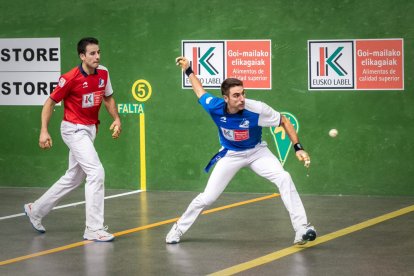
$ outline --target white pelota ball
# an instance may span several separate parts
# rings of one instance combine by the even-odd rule
[[[338,130],[336,129],[331,129],[329,132],[329,136],[332,137],[336,137],[338,134]]]

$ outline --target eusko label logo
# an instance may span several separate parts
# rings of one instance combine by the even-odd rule
[[[334,89],[354,89],[354,50],[353,41],[308,41],[309,59],[309,90]]]
[[[194,68],[196,76],[199,71],[200,73],[202,69],[206,70],[208,74],[214,76],[218,74],[219,74],[219,72],[213,65],[211,61],[215,54],[214,51],[217,47],[210,47],[204,52],[200,52],[202,51],[201,47],[193,47],[192,65]]]
[[[204,87],[215,88],[219,88],[225,77],[224,41],[183,41],[183,56],[189,58],[192,69],[202,83]],[[183,88],[191,87],[188,77],[183,74]]]

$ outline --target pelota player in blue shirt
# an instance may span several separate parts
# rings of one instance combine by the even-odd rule
[[[210,205],[219,197],[235,174],[243,167],[249,167],[256,173],[274,183],[278,188],[284,204],[289,214],[295,233],[294,244],[302,244],[316,239],[316,230],[308,223],[306,213],[301,200],[289,173],[285,171],[279,161],[268,148],[266,143],[261,140],[262,132],[262,127],[282,126],[285,130],[294,146],[298,159],[303,162],[307,168],[310,164],[310,157],[300,144],[296,131],[288,119],[264,103],[254,100],[246,99],[242,81],[232,78],[226,79],[221,86],[223,98],[216,97],[206,92],[201,83],[192,70],[188,59],[184,57],[179,57],[175,60],[188,77],[199,102],[210,115],[217,126],[222,147],[218,153],[212,158],[205,170],[208,171],[215,163],[215,167],[211,174],[204,192],[199,194],[190,204],[187,209],[166,236],[166,243],[171,244],[179,243],[182,235],[189,229],[203,210]]]

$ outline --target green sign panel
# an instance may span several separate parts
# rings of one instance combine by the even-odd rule
[[[281,127],[271,127],[269,128],[275,143],[279,159],[282,165],[283,166],[286,161],[289,152],[292,146],[292,144],[290,140],[283,127],[279,126]],[[298,134],[299,131],[299,123],[295,116],[290,113],[286,112],[281,112],[281,114],[285,116],[291,122],[295,129]]]

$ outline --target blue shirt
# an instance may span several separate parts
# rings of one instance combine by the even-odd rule
[[[223,98],[216,97],[209,93],[205,93],[200,97],[199,102],[209,114],[218,128],[220,144],[227,149],[236,151],[240,151],[253,148],[261,142],[262,134],[262,127],[280,126],[281,120],[281,114],[262,102],[248,99],[245,100],[245,108],[239,112],[234,114],[227,113],[226,108],[226,103]]]

